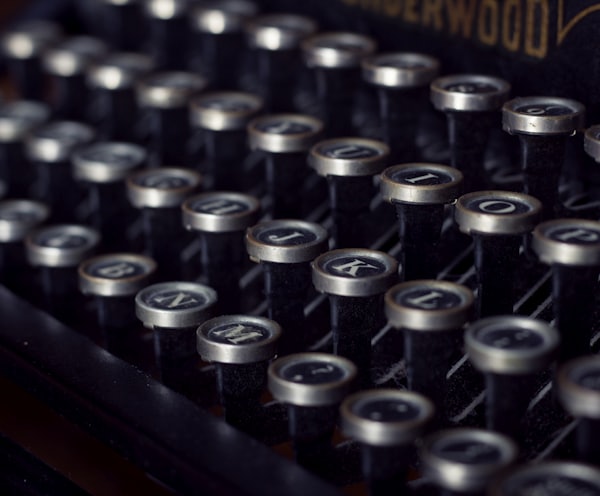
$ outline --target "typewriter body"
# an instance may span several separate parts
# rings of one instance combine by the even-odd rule
[[[248,433],[225,417],[221,403],[223,372],[210,360],[186,356],[183,375],[154,355],[176,344],[152,334],[176,325],[136,320],[115,348],[107,344],[105,316],[116,310],[90,295],[61,292],[60,271],[46,271],[40,257],[34,269],[27,263],[0,286],[0,387],[2,403],[0,491],[4,494],[131,494],[302,495],[369,494],[361,470],[361,446],[336,424],[330,462],[322,474],[295,460],[288,430],[291,414],[275,392],[263,389],[259,430]],[[264,13],[300,14],[314,20],[319,32],[345,32],[363,35],[376,41],[375,53],[403,52],[425,54],[439,61],[439,75],[472,74],[500,78],[510,83],[510,98],[540,96],[580,102],[586,109],[568,139],[556,195],[564,218],[598,221],[600,214],[600,152],[584,141],[584,131],[600,121],[600,3],[586,0],[256,0],[257,11],[244,22]],[[124,252],[147,255],[160,244],[160,256],[172,262],[157,269],[155,280],[206,281],[207,253],[217,256],[192,220],[188,231],[155,213],[146,214],[154,200],[131,193],[145,184],[142,179],[130,187],[126,210],[111,211],[112,189],[107,204],[99,200],[104,190],[90,188],[82,173],[67,185],[34,178],[33,198],[40,199],[45,185],[53,191],[45,200],[72,207],[61,221],[93,226],[115,234],[96,250],[96,255]],[[32,19],[55,23],[67,38],[90,34],[106,44],[108,52],[135,51],[153,55],[160,70],[199,72],[193,48],[183,62],[171,63],[164,47],[201,42],[192,36],[156,35],[144,4],[171,4],[190,12],[203,0],[184,2],[79,0],[48,2],[34,0],[18,7],[5,24],[3,34]],[[349,235],[335,227],[338,217],[331,213],[330,195],[346,198],[316,165],[290,183],[271,186],[269,146],[255,143],[242,157],[248,178],[231,188],[259,199],[256,217],[239,232],[260,221],[291,217],[317,224],[333,234],[323,251],[336,247],[334,236]],[[245,146],[248,136],[221,139],[209,125],[180,146],[180,120],[143,114],[134,132],[144,136],[135,143],[152,157],[163,156],[164,163],[150,163],[146,171],[182,166],[203,176],[193,194],[228,188],[227,179],[216,175],[207,157],[225,163]],[[577,453],[578,422],[557,400],[554,361],[537,370],[522,415],[519,464],[581,459]],[[447,388],[445,427],[486,427],[486,375],[468,360],[462,339],[454,343],[449,366],[442,380]],[[553,303],[553,266],[536,258],[529,233],[519,241],[515,294],[510,313],[556,324],[558,303]],[[482,294],[476,267],[488,242],[476,243],[455,224],[455,199],[441,208],[439,266],[430,278],[460,284]],[[266,317],[276,296],[262,277],[272,259],[263,249],[247,254],[244,247],[234,283],[224,281],[215,315],[232,313],[225,301],[230,297],[240,301],[235,313]],[[391,321],[379,320],[369,338],[372,348],[367,382],[372,389],[407,389],[405,351],[410,345]],[[501,107],[497,107],[480,172],[486,176],[485,189],[522,192],[524,177],[518,140],[502,129]],[[367,232],[356,244],[397,258],[403,251],[394,207],[379,194],[383,179],[373,173],[366,222],[355,217]],[[430,104],[428,83],[424,92],[426,104],[416,117],[415,154],[385,166],[409,162],[451,164],[451,154],[445,114]],[[344,347],[332,339],[329,290],[310,285],[302,312],[305,317],[302,344],[285,344],[295,351],[331,353]],[[226,91],[261,92],[264,88],[256,52],[245,40],[241,53],[223,52],[220,62],[238,76],[235,81],[225,79]],[[352,110],[339,113],[352,121],[357,139],[381,139],[382,128],[374,86],[361,82]],[[336,119],[320,107],[319,83],[301,62],[294,108],[285,110],[332,122]],[[424,470],[424,462],[412,454],[405,488],[411,495],[471,494],[457,490],[444,492]],[[5,102],[22,98],[8,56],[3,59]],[[594,298],[585,312],[591,325],[589,354],[598,353],[598,305]],[[132,24],[118,30],[114,11],[126,5],[140,9]],[[93,108],[76,120],[109,134],[118,128],[97,118]],[[598,273],[575,280],[571,301],[578,301],[578,284],[595,294]],[[274,192],[277,186],[306,199],[298,211]],[[55,80],[50,91],[42,90],[42,98],[73,102],[77,95],[60,93]],[[100,207],[110,221],[98,221],[93,210]],[[589,439],[598,439],[600,430],[591,422]],[[178,163],[178,150],[189,145],[187,157]],[[300,159],[292,153],[286,160],[306,163],[306,149]],[[205,122],[199,112],[191,124],[201,128]],[[193,33],[187,12],[182,31]],[[10,154],[0,156],[2,171],[6,170]],[[222,90],[215,82],[198,93]],[[169,8],[155,18],[170,22]],[[81,143],[125,140],[94,138]],[[153,248],[144,234],[150,228]],[[284,215],[271,214],[278,204]],[[376,313],[383,312],[383,295]]]

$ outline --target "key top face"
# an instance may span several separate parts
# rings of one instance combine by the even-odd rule
[[[273,153],[282,153],[305,152],[314,144],[323,131],[323,123],[318,119],[303,114],[279,114],[263,116],[255,119],[248,125],[249,139],[249,144],[251,148]]]
[[[580,219],[559,219],[545,222],[537,226],[533,233],[533,248],[543,263],[550,264],[554,263],[577,266],[595,266],[600,264],[600,222]]]
[[[349,392],[356,375],[356,368],[352,362],[342,357],[321,353],[298,353],[276,360],[269,368],[269,388],[274,396],[280,401],[303,406],[318,406],[338,403]]]
[[[307,262],[312,260],[326,249],[328,237],[327,231],[318,224],[294,220],[275,220],[261,223],[249,228],[246,237],[246,245],[248,253],[253,260],[280,263],[294,263]]]
[[[211,288],[202,284],[177,281],[149,285],[138,293],[135,298],[136,314],[146,327],[183,328],[201,324],[207,316],[207,312],[217,299],[217,293]]]
[[[250,22],[246,29],[248,42],[251,47],[272,51],[296,49],[304,38],[316,32],[317,26],[316,22],[309,18],[304,16],[289,14],[272,14],[258,17]]]
[[[378,55],[364,59],[362,63],[362,69],[363,77],[367,82],[379,86],[397,89],[401,89],[424,86],[430,83],[433,78],[436,77],[439,71],[439,61],[432,57],[417,53],[399,52],[397,53],[389,53]]]
[[[597,356],[587,356],[571,360],[562,365],[558,372],[557,379],[558,395],[564,408],[573,416],[596,419],[600,417],[600,362]]]
[[[495,496],[513,495],[522,496],[533,494],[542,494],[552,496],[582,495],[591,496],[600,492],[600,471],[593,467],[572,462],[548,462],[517,469],[501,479],[492,489],[491,494]]]
[[[226,192],[209,192],[192,197],[185,201],[182,206],[184,228],[191,230],[213,232],[225,232],[242,231],[257,221],[260,211],[260,202],[256,197],[240,193]]]
[[[424,471],[434,482],[444,488],[456,491],[480,491],[487,486],[492,478],[498,473],[515,462],[518,454],[518,449],[516,445],[510,438],[495,432],[480,429],[462,428],[445,430],[431,435],[426,438],[420,451],[421,458],[424,463]]]
[[[82,149],[74,153],[72,160],[74,168],[74,178],[81,180],[98,183],[122,181],[133,170],[143,165],[147,158],[147,154],[144,148],[130,143],[107,142],[105,143],[97,143]]]
[[[84,261],[79,267],[79,289],[84,293],[110,297],[134,295],[143,288],[156,270],[156,263],[151,258],[136,254],[119,253],[98,256]]]
[[[281,335],[282,329],[275,321],[262,317],[256,317],[241,315],[223,316],[212,319],[201,325],[197,332],[197,346],[198,352],[204,359],[221,363],[253,363],[270,359],[275,355],[278,341]]]
[[[48,207],[43,203],[30,200],[6,200],[0,202],[0,242],[4,243],[9,242],[22,241],[27,234],[35,227],[45,221],[48,217],[50,212]]]
[[[552,97],[521,97],[506,102],[503,107],[503,129],[512,134],[550,135],[565,134],[569,135],[579,130],[583,127],[585,109],[582,104],[574,100]]]
[[[404,327],[417,330],[440,330],[461,328],[470,317],[475,295],[467,287],[446,281],[422,280],[403,283],[390,288],[385,297],[386,307],[386,314],[390,323],[395,327]]]
[[[558,332],[554,328],[539,320],[526,317],[504,316],[502,317],[491,317],[477,321],[468,328],[465,337],[465,341],[469,358],[479,370],[488,372],[522,374],[537,371],[546,366],[554,356],[559,342]]]
[[[200,186],[202,178],[199,173],[186,169],[164,167],[140,172],[127,178],[127,192],[129,199],[133,205],[139,208],[145,207],[158,208],[177,207]]]
[[[364,139],[358,138],[337,138],[317,143],[312,149],[309,158],[309,165],[315,169],[318,174],[325,176],[329,175],[340,176],[356,176],[371,175],[381,172],[385,166],[385,162],[389,154],[389,147],[384,143],[376,140]]]
[[[434,80],[431,85],[431,100],[435,108],[439,110],[464,111],[476,112],[497,110],[507,98],[510,90],[510,85],[502,79],[488,76],[473,74],[446,76]]]
[[[23,100],[19,101],[9,102],[0,106],[0,142],[12,142],[21,140],[29,132],[48,120],[50,116],[50,109],[44,104],[32,101]]]
[[[385,389],[379,390],[368,390],[356,393],[345,399],[341,406],[342,428],[345,434],[369,445],[382,446],[390,446],[408,444],[419,436],[433,416],[434,406],[426,397],[414,392]]]
[[[86,226],[65,224],[45,227],[28,235],[26,240],[27,256],[30,264],[51,267],[70,267],[78,265],[96,246],[100,239],[99,233],[95,230]]]

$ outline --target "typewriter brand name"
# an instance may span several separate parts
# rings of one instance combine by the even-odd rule
[[[595,4],[576,13],[570,12],[565,13],[567,0],[559,0],[557,8],[552,8],[555,3],[551,0],[354,0],[341,0],[344,4],[365,10],[406,23],[478,42],[484,45],[500,47],[510,52],[516,52],[537,58],[545,58],[552,49],[562,43],[573,27],[590,14],[600,10],[600,4]]]

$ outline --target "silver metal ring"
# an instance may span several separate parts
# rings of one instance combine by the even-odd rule
[[[398,52],[394,53],[385,53],[376,55],[363,59],[362,64],[362,69],[363,79],[369,83],[382,87],[396,89],[405,89],[425,86],[430,84],[431,80],[437,76],[439,72],[439,60],[431,56],[419,53],[403,52]]]
[[[575,266],[600,266],[600,222],[596,221],[568,218],[570,219],[558,219],[544,222],[535,227],[533,235],[532,247],[542,262],[548,264],[559,264]]]
[[[272,114],[255,118],[247,125],[249,145],[251,149],[256,149],[271,153],[287,153],[306,152],[313,146],[322,133],[324,126],[322,121],[314,117],[302,114]]]
[[[308,157],[308,163],[320,176],[366,176],[378,174],[385,168],[390,152],[388,145],[377,140],[355,137],[349,138],[337,138],[320,141],[313,146]]]
[[[564,134],[570,135],[582,129],[584,125],[585,108],[580,102],[564,98],[540,96],[516,98],[505,103],[502,109],[502,123],[504,131],[513,134],[548,135]]]
[[[510,91],[510,84],[503,79],[484,75],[472,74],[458,74],[443,77],[436,79],[430,84],[431,100],[435,108],[441,111],[458,111],[477,112],[498,110],[506,100]]]

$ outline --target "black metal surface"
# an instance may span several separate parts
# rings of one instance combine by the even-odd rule
[[[186,399],[163,386],[132,366],[118,359],[75,332],[11,294],[5,288],[0,288],[0,311],[3,321],[0,331],[0,372],[6,377],[32,393],[72,421],[98,436],[126,457],[182,494],[249,495],[339,494],[336,489],[326,484],[296,465],[274,454],[271,450],[215,418]]]

